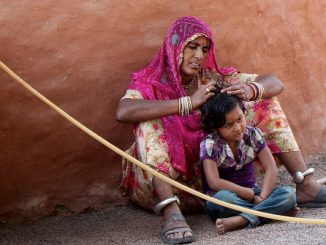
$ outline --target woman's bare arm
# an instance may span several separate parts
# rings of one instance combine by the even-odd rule
[[[117,109],[116,116],[117,120],[121,122],[129,123],[140,122],[157,119],[166,116],[177,114],[179,113],[178,99],[170,100],[155,100],[133,99],[125,98],[120,101]],[[190,97],[192,102],[193,110],[197,109],[203,104],[211,97],[214,96],[216,88],[214,84],[216,82],[212,82],[204,86],[199,87]],[[209,88],[209,93],[205,90]]]
[[[151,120],[178,113],[178,100],[153,100],[135,99],[131,99],[125,98],[127,99],[122,99],[119,103],[116,115],[118,121],[127,123],[140,122]]]
[[[284,90],[284,86],[282,82],[276,76],[272,75],[259,75],[255,80],[255,82],[260,83],[264,86],[264,91],[263,98],[267,99],[278,95]]]

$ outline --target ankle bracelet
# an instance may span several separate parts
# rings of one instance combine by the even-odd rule
[[[311,174],[315,172],[314,168],[310,168],[308,169],[304,172],[303,173],[299,171],[295,172],[293,176],[293,182],[295,182],[297,184],[302,183],[304,180],[305,176]]]
[[[176,196],[172,196],[174,197],[168,198],[160,202],[154,207],[154,211],[157,215],[161,215],[162,213],[161,211],[168,205],[173,202],[177,202],[178,205],[180,205],[180,201],[178,197]]]

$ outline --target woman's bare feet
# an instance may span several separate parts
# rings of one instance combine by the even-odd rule
[[[231,231],[243,228],[249,224],[249,221],[243,217],[241,216],[233,216],[228,218],[218,219],[216,221],[216,225],[218,233],[218,234],[222,235],[229,231]]]

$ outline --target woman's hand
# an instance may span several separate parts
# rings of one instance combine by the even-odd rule
[[[271,98],[278,95],[284,90],[284,86],[282,82],[276,77],[273,75],[258,75],[254,81],[263,85],[264,89],[263,97],[262,98],[266,99]],[[251,87],[245,83],[241,82],[239,79],[235,79],[229,82],[230,86],[220,91],[222,92],[226,92],[231,95],[235,95],[242,99],[243,100],[247,100],[247,101],[252,99],[254,95],[254,93]]]
[[[242,82],[238,79],[236,79],[230,82],[230,86],[221,90],[221,93],[225,93],[225,92],[230,95],[234,95],[245,101],[248,101],[253,98],[254,94],[252,88],[248,85],[247,84]]]
[[[193,109],[197,109],[201,106],[210,98],[215,95],[216,87],[216,83],[217,82],[213,81],[205,85],[202,85],[190,96],[193,107]]]

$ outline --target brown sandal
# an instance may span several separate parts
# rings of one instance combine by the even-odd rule
[[[190,237],[186,237],[175,239],[171,239],[167,238],[167,235],[175,233],[182,233],[184,236],[184,233],[188,231],[192,233],[192,230],[189,228],[183,215],[179,213],[174,213],[176,214],[171,214],[171,215],[161,227],[160,236],[163,242],[167,244],[177,244],[190,243],[195,241],[195,237],[194,236]],[[171,228],[167,228],[168,224],[176,221],[181,221],[185,223],[186,224],[181,224]]]

